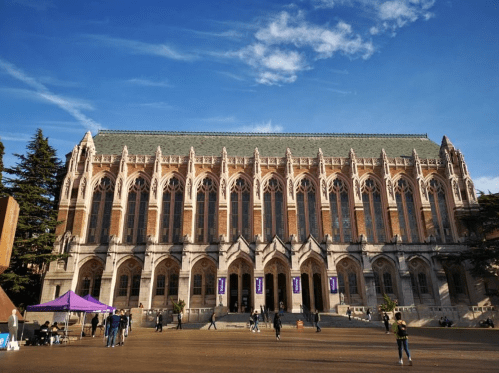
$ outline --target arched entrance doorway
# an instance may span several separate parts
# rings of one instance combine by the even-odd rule
[[[98,300],[100,295],[102,274],[104,269],[104,266],[102,262],[96,259],[92,259],[88,261],[80,268],[77,289],[77,294],[83,297],[89,294],[93,297]]]
[[[113,306],[119,308],[131,308],[138,307],[139,303],[138,304],[139,297],[142,266],[135,258],[128,259],[120,265],[117,271],[114,302],[113,301]]]
[[[323,292],[324,288],[323,283],[325,277],[323,268],[317,260],[310,258],[303,263],[300,268],[301,272],[302,292],[302,304],[312,311],[318,310],[322,312],[325,308],[324,301],[325,297]]]
[[[288,265],[278,258],[274,258],[266,265],[264,270],[265,276],[265,307],[278,312],[282,303],[284,311],[288,309],[288,294],[289,270]]]
[[[229,282],[228,286],[229,290],[229,308],[230,312],[250,312],[254,308],[253,301],[253,294],[251,286],[253,281],[253,271],[250,264],[245,259],[239,258],[234,261],[229,267],[228,274],[229,272]]]

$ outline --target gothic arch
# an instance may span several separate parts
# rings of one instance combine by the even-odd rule
[[[170,256],[162,256],[162,260],[156,261],[154,271],[152,301],[152,306],[162,308],[173,308],[171,298],[178,299],[179,283],[179,275],[181,268],[180,264],[177,259]]]
[[[228,306],[230,311],[235,312],[250,312],[254,307],[254,266],[252,261],[248,258],[244,256],[239,256],[228,265],[228,283],[227,287],[228,295]]]
[[[264,284],[265,306],[271,310],[278,311],[281,309],[290,311],[292,308],[291,299],[291,292],[290,269],[289,262],[280,256],[282,254],[277,254],[273,258],[267,261],[264,266]]]
[[[355,203],[351,181],[342,174],[337,172],[332,175],[328,178],[327,188],[331,225],[331,239],[335,242],[343,242],[348,243],[353,241],[356,239],[357,231],[355,228],[355,216],[354,209]],[[346,198],[343,197],[346,193]]]
[[[394,261],[389,257],[383,254],[380,254],[373,258],[372,263],[372,267],[374,276],[375,288],[377,299],[377,303],[379,304],[383,303],[383,297],[386,293],[391,299],[400,299],[399,288],[399,284],[398,267]]]
[[[97,185],[100,181],[101,179],[105,178],[109,178],[114,188],[116,184],[116,177],[114,174],[107,170],[102,170],[104,171],[99,171],[99,172],[92,176],[90,187],[91,187],[91,190],[94,190]]]
[[[78,280],[76,292],[78,295],[83,296],[90,294],[93,298],[99,299],[101,287],[101,281],[103,272],[105,268],[105,264],[101,259],[96,256],[90,256],[80,262],[78,274]]]
[[[176,171],[170,171],[161,177],[160,184],[160,186],[161,190],[165,190],[164,189],[168,184],[171,178],[177,178],[184,188],[185,188],[185,183],[186,179],[183,175]]]
[[[415,304],[420,304],[435,305],[431,275],[431,268],[428,262],[425,258],[415,255],[408,260],[407,263],[409,270],[414,301]]]
[[[128,195],[128,190],[133,186],[136,180],[136,179],[141,178],[144,180],[148,188],[150,188],[151,183],[152,179],[151,178],[148,174],[141,170],[137,171],[135,171],[131,174],[126,177],[125,186],[126,184],[126,192]]]
[[[114,299],[113,305],[118,308],[129,308],[138,307],[139,303],[140,288],[141,276],[143,268],[143,263],[138,258],[131,256],[125,256],[116,267],[116,281]]]
[[[364,303],[363,299],[365,299],[364,281],[362,273],[362,267],[356,257],[346,254],[336,260],[336,268],[338,279],[338,290],[341,298],[343,298],[345,303],[349,305],[363,305]]]
[[[205,257],[200,258],[194,262],[191,268],[190,306],[190,307],[195,308],[214,307],[216,304],[216,289],[217,267],[214,261],[206,255]]]
[[[312,312],[316,310],[323,311],[328,308],[327,305],[327,286],[326,267],[323,259],[321,258],[317,259],[315,255],[310,255],[307,259],[302,262],[300,266],[301,282],[302,303],[306,308]]]

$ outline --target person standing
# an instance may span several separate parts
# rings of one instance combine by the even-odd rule
[[[132,315],[130,312],[129,317],[129,332],[133,331],[132,330],[132,322],[133,324]]]
[[[209,331],[212,325],[217,331],[216,322],[215,324],[216,318],[215,311],[213,311],[213,312],[210,319],[210,327],[209,325],[208,329]]]
[[[120,342],[117,344],[123,346],[125,341],[126,329],[127,329],[128,321],[126,316],[124,310],[121,310],[120,313],[120,320],[118,334],[119,332],[119,338]]]
[[[156,317],[156,332],[162,332],[162,323],[163,319],[162,315],[158,310]]]
[[[177,331],[179,329],[182,329],[182,316],[183,318],[182,312],[179,312],[177,316],[178,323],[177,327]]]
[[[320,319],[320,315],[318,310],[317,309],[314,316],[314,320],[316,327],[316,332],[321,332],[321,329],[319,325]]]
[[[351,307],[347,307],[346,315],[347,313],[349,320],[350,322],[351,320],[351,318],[352,312],[350,308]]]
[[[395,336],[397,341],[399,358],[398,364],[403,366],[403,360],[402,358],[403,354],[402,349],[404,350],[408,358],[409,365],[412,366],[412,361],[408,345],[408,338],[407,327],[406,322],[402,320],[402,316],[400,312],[395,313],[395,321],[392,325],[392,330]]]
[[[107,347],[115,347],[115,343],[117,332],[118,334],[118,329],[120,325],[120,317],[118,314],[118,310],[115,310],[115,314],[109,317],[109,329],[107,343]]]
[[[367,317],[367,321],[371,321],[371,312],[369,307],[366,312]]]
[[[11,316],[9,316],[8,321],[9,341],[9,342],[13,341],[17,341],[18,329],[18,325],[19,323],[17,315],[17,310],[13,308]]]
[[[106,340],[108,336],[110,331],[111,319],[112,315],[113,315],[111,311],[108,316],[105,320],[105,330],[104,339]]]
[[[96,329],[98,325],[99,321],[98,316],[98,314],[95,314],[91,321],[92,331],[92,336],[94,339],[95,335]]]
[[[273,325],[274,323],[274,328],[276,332],[276,339],[279,340],[280,340],[280,333],[282,326],[281,318],[279,313],[275,313],[274,318]]]
[[[389,319],[390,319],[386,312],[385,311],[383,318],[384,325],[386,330],[386,334],[390,334],[389,327]]]

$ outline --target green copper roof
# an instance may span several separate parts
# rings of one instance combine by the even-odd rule
[[[120,154],[126,144],[130,155],[153,155],[159,145],[163,155],[188,155],[192,145],[197,156],[220,156],[224,145],[229,156],[253,156],[255,147],[258,147],[261,157],[270,156],[284,157],[287,147],[291,150],[292,156],[316,157],[320,147],[325,157],[348,157],[349,151],[352,147],[358,157],[379,157],[383,148],[389,157],[411,157],[414,148],[421,158],[439,158],[440,146],[429,139],[426,134],[356,134],[312,133],[232,133],[188,132],[134,131],[122,131],[102,130],[93,138],[97,154]]]

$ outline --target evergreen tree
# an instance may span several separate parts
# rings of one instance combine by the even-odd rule
[[[61,170],[61,161],[57,159],[55,150],[48,144],[48,138],[43,137],[42,130],[38,129],[32,140],[28,143],[26,155],[14,154],[19,160],[15,167],[5,169],[6,174],[11,175],[11,178],[6,178],[9,194],[15,198],[20,207],[20,211],[11,260],[10,267],[0,278],[0,282],[3,288],[16,305],[22,307],[39,302],[42,282],[49,263],[61,256],[52,253],[55,239],[55,230],[57,223],[57,202]]]

